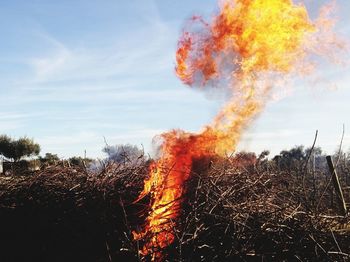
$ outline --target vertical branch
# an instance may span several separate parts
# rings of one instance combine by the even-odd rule
[[[326,157],[329,168],[329,169],[331,173],[333,184],[335,189],[338,202],[341,208],[342,213],[345,217],[347,213],[347,209],[343,194],[342,190],[337,173],[335,168],[334,167],[333,162],[331,156],[328,156]]]

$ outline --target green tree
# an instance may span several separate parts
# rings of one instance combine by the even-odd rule
[[[46,164],[51,165],[55,164],[60,161],[60,159],[57,154],[47,153],[46,153],[44,157],[39,157],[39,159],[42,164]]]
[[[32,156],[37,155],[40,153],[40,145],[36,143],[32,139],[25,137],[19,138],[18,140],[14,140],[8,136],[6,135],[1,135],[0,138],[0,154],[9,159],[12,159],[16,162],[20,160],[24,157],[28,157]]]
[[[76,157],[77,156],[69,158],[69,161],[71,165],[76,166],[85,167],[90,164],[93,160],[88,158]]]
[[[279,155],[276,155],[273,159],[278,165],[281,168],[287,170],[295,169],[296,168],[300,168],[306,159],[306,154],[303,146],[301,144],[300,146],[296,146],[292,148],[289,150],[285,150],[281,151]]]
[[[5,135],[0,135],[0,154],[6,157],[7,158],[12,158],[12,156],[16,153],[14,153],[15,151],[13,141],[9,136]]]

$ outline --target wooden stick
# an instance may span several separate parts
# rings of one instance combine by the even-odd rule
[[[331,156],[328,156],[326,157],[330,172],[331,172],[333,184],[335,189],[338,201],[341,208],[342,214],[344,216],[346,216],[347,212],[347,209],[343,194],[342,190],[337,173],[335,168],[334,167],[333,162]]]

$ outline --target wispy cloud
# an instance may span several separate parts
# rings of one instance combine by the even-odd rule
[[[37,35],[48,44],[49,52],[44,55],[40,55],[29,60],[28,64],[32,66],[34,75],[30,78],[19,81],[17,84],[62,82],[63,81],[91,80],[104,79],[114,77],[120,77],[151,76],[156,74],[162,72],[172,66],[170,53],[174,34],[173,30],[165,23],[160,19],[155,8],[154,9],[155,17],[148,19],[149,23],[137,30],[132,30],[132,32],[124,32],[116,37],[115,41],[106,42],[95,47],[85,45],[69,47],[62,42],[47,33],[42,32]],[[140,39],[149,39],[149,41],[142,41],[142,45],[140,45]]]
[[[290,138],[290,137],[299,135],[304,132],[301,131],[303,130],[299,130],[285,129],[286,130],[281,129],[277,131],[263,132],[248,132],[244,135],[245,139],[254,139],[259,140],[263,139],[266,140],[270,140],[278,138],[279,139]]]
[[[29,119],[33,118],[36,116],[34,114],[24,113],[13,112],[3,111],[4,112],[0,112],[0,134],[15,130],[23,126],[25,121]]]
[[[12,120],[9,120],[5,121],[1,121],[0,127],[1,133],[1,134],[15,130],[21,127],[21,123],[17,121]]]
[[[59,71],[61,71],[68,62],[72,55],[68,49],[61,43],[53,39],[49,42],[52,42],[55,50],[53,54],[45,57],[40,57],[34,58],[29,62],[32,66],[34,70],[34,82],[44,82],[45,80],[49,80],[51,76],[52,76]]]

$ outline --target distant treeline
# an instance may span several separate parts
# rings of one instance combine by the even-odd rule
[[[15,171],[23,172],[23,170],[33,171],[55,165],[69,166],[77,166],[85,168],[92,171],[98,171],[104,168],[108,163],[125,164],[130,164],[134,165],[141,161],[147,160],[151,160],[150,156],[146,156],[143,150],[134,145],[128,144],[107,145],[101,150],[107,156],[103,159],[94,159],[78,156],[65,159],[60,158],[57,154],[51,153],[47,153],[43,156],[39,156],[41,148],[39,144],[32,139],[25,137],[14,139],[6,135],[0,135],[0,163],[3,162],[0,166],[0,172]],[[327,169],[326,156],[320,147],[306,148],[300,145],[287,150],[283,150],[278,154],[270,157],[270,153],[267,149],[259,154],[252,152],[245,152],[243,151],[232,154],[232,160],[238,166],[246,166],[253,165],[258,162],[268,162],[277,166],[281,170],[288,170],[298,168],[307,168],[314,171]],[[342,163],[341,168],[347,168],[345,163],[350,163],[350,153],[345,153],[340,149],[332,156],[340,163]]]

